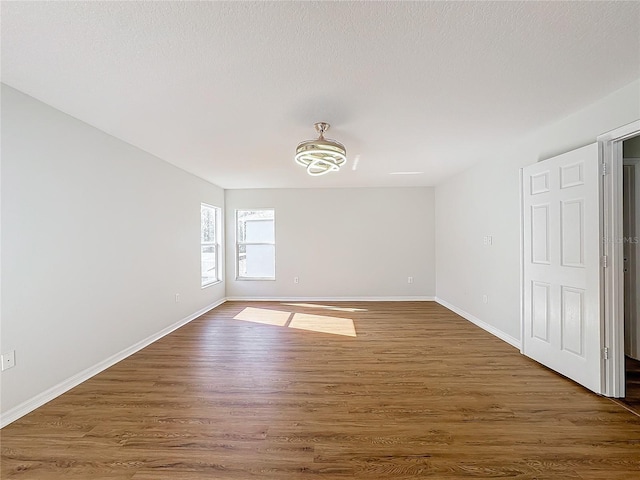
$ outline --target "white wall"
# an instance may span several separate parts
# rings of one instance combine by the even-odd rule
[[[200,202],[225,207],[223,190],[19,92],[2,85],[2,196],[1,269],[2,287],[0,351],[16,350],[16,366],[1,373],[2,415],[14,413],[35,397],[66,380],[224,298],[224,282],[205,289],[200,289]],[[181,303],[175,303],[175,293],[181,294]]]
[[[227,235],[227,296],[233,298],[421,298],[435,296],[434,205],[434,189],[425,187],[418,188],[273,189],[229,190],[225,192]],[[234,223],[235,209],[275,208],[276,238],[276,281],[235,281],[235,227]],[[414,277],[414,284],[406,283],[409,276]],[[292,282],[295,276],[299,277],[299,285]]]
[[[520,277],[519,202],[519,168],[594,142],[599,135],[640,118],[640,84],[639,80],[572,115],[538,131],[517,142],[504,138],[507,148],[490,159],[485,159],[472,168],[448,180],[436,188],[436,252],[437,297],[470,317],[476,318],[519,342],[520,334],[519,281]],[[486,234],[493,236],[493,246],[483,246],[483,238]],[[483,294],[488,296],[488,303],[483,303]]]

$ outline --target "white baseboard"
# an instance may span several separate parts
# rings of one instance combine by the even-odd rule
[[[0,429],[57,397],[92,377],[167,335],[179,328],[225,302],[224,298],[188,316],[152,335],[92,366],[24,402],[1,415],[0,420]]]
[[[226,301],[257,301],[280,302],[334,302],[357,301],[435,301],[436,297],[422,296],[394,296],[390,297],[227,297]]]
[[[436,297],[435,301],[441,305],[459,315],[472,323],[518,349],[521,350],[521,341],[510,335],[505,333],[489,324],[461,309],[437,297]]]

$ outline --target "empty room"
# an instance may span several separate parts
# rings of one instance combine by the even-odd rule
[[[628,480],[640,476],[640,26],[640,2],[268,1],[2,1],[1,8],[0,279],[0,478],[44,480],[358,479],[476,478]]]

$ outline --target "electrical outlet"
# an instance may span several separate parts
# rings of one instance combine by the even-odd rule
[[[2,355],[1,358],[2,366],[1,364],[1,369],[2,371],[6,370],[15,366],[15,350],[14,350]]]
[[[486,294],[482,296],[482,299],[483,303],[487,304],[488,302],[488,294],[487,296]]]
[[[181,294],[177,293],[175,295],[175,303],[180,303],[180,295]]]
[[[409,285],[410,284],[414,284],[413,283],[414,278],[411,276],[409,276],[407,281]]]
[[[297,284],[299,283],[299,278],[300,277],[296,276],[294,278],[294,283]]]

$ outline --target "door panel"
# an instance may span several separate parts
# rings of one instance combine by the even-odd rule
[[[578,200],[561,201],[561,263],[563,266],[576,267],[584,267],[584,222],[583,199],[576,199]]]
[[[550,306],[549,302],[551,285],[546,283],[532,281],[532,329],[531,335],[536,338],[545,342],[549,343],[549,332]]]
[[[522,172],[523,218],[523,319],[522,352],[528,356],[598,393],[602,391],[602,362],[601,355],[602,337],[600,291],[600,224],[598,150],[596,143],[525,168]]]
[[[538,205],[532,206],[532,216],[531,221],[532,225],[531,232],[532,254],[531,259],[532,263],[539,264],[549,264],[549,204]]]
[[[561,341],[562,349],[584,358],[584,314],[583,307],[585,290],[564,286],[562,286],[561,293],[562,304],[561,309],[562,320]]]

